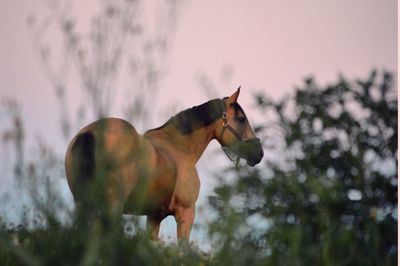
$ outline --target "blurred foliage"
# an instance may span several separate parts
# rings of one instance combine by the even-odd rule
[[[48,226],[44,229],[29,231],[23,228],[15,231],[0,231],[0,265],[190,265],[204,261],[199,252],[195,251],[188,247],[179,248],[172,246],[165,246],[160,243],[150,241],[146,235],[139,231],[134,237],[128,237],[122,226],[121,220],[111,216],[102,215],[89,221],[78,219],[71,225],[66,227],[60,224],[47,213]]]
[[[96,197],[96,202],[77,210],[75,219],[65,222],[55,215],[54,204],[38,204],[42,214],[36,216],[38,227],[34,228],[24,225],[11,229],[0,221],[0,265],[7,265],[344,265],[395,265],[397,256],[397,94],[392,74],[386,72],[380,73],[374,71],[366,80],[351,82],[342,77],[334,84],[320,86],[311,78],[307,78],[302,86],[294,91],[294,96],[275,101],[262,94],[255,95],[257,107],[265,121],[255,127],[257,134],[264,141],[265,157],[263,164],[256,168],[241,167],[228,169],[215,190],[216,195],[209,198],[215,219],[209,226],[210,241],[213,249],[206,255],[193,246],[171,246],[149,240],[145,233],[137,229],[139,224],[127,223],[102,209],[107,203]]]
[[[145,1],[128,1],[124,0],[104,1],[100,0],[92,4],[91,9],[96,11],[87,18],[76,12],[76,8],[82,9],[79,1],[61,0],[43,1],[48,11],[38,16],[32,14],[27,18],[27,23],[31,40],[43,73],[53,87],[58,103],[62,133],[65,140],[69,140],[76,129],[81,127],[88,115],[90,120],[110,116],[116,111],[115,103],[119,104],[126,119],[134,123],[136,127],[141,126],[148,126],[149,121],[153,119],[151,106],[158,94],[160,82],[165,75],[168,65],[168,54],[172,46],[173,37],[177,27],[181,10],[186,0],[162,1],[153,2]],[[90,22],[87,30],[84,26],[86,18]],[[81,97],[76,100],[77,86]]]
[[[397,95],[392,74],[373,71],[365,81],[349,82],[341,76],[338,82],[321,87],[311,78],[307,78],[302,86],[296,89],[293,97],[286,97],[280,101],[274,101],[261,94],[256,95],[258,106],[266,119],[265,123],[257,127],[258,133],[265,141],[266,159],[264,165],[258,169],[242,168],[234,182],[222,182],[216,190],[217,197],[210,197],[210,203],[218,213],[216,223],[209,228],[212,238],[221,240],[221,247],[216,255],[224,265],[396,265],[397,251]]]

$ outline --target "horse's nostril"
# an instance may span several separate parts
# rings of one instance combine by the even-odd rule
[[[259,157],[262,158],[263,158],[264,153],[262,149],[261,149],[259,153]]]

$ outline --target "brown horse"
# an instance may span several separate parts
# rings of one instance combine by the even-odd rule
[[[131,213],[141,215],[147,215],[147,229],[153,239],[157,239],[161,221],[169,215],[173,215],[176,219],[178,240],[188,240],[195,215],[195,205],[199,192],[200,182],[195,165],[211,140],[216,139],[231,158],[233,153],[238,161],[241,157],[246,159],[248,165],[253,166],[260,162],[263,156],[262,146],[251,128],[244,112],[237,101],[240,91],[240,87],[234,94],[223,99],[215,99],[179,113],[166,122],[163,126],[148,131],[142,136],[138,134],[133,126],[124,120],[113,118],[106,118],[96,121],[80,130],[70,143],[66,153],[65,166],[68,183],[77,205],[83,198],[85,184],[94,180],[101,180],[111,210],[118,213]]]

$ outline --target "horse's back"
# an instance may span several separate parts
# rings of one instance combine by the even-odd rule
[[[139,146],[139,136],[135,129],[131,124],[124,120],[116,118],[103,118],[92,123],[80,130],[70,143],[67,150],[65,160],[65,166],[68,183],[75,198],[77,200],[77,188],[82,186],[95,177],[102,176],[106,178],[107,189],[116,197],[121,197],[126,198],[129,191],[134,185],[135,180],[131,176],[135,169],[135,154]]]

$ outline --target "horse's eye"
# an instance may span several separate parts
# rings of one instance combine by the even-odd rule
[[[245,123],[246,119],[245,117],[238,117],[238,121],[241,123]]]

